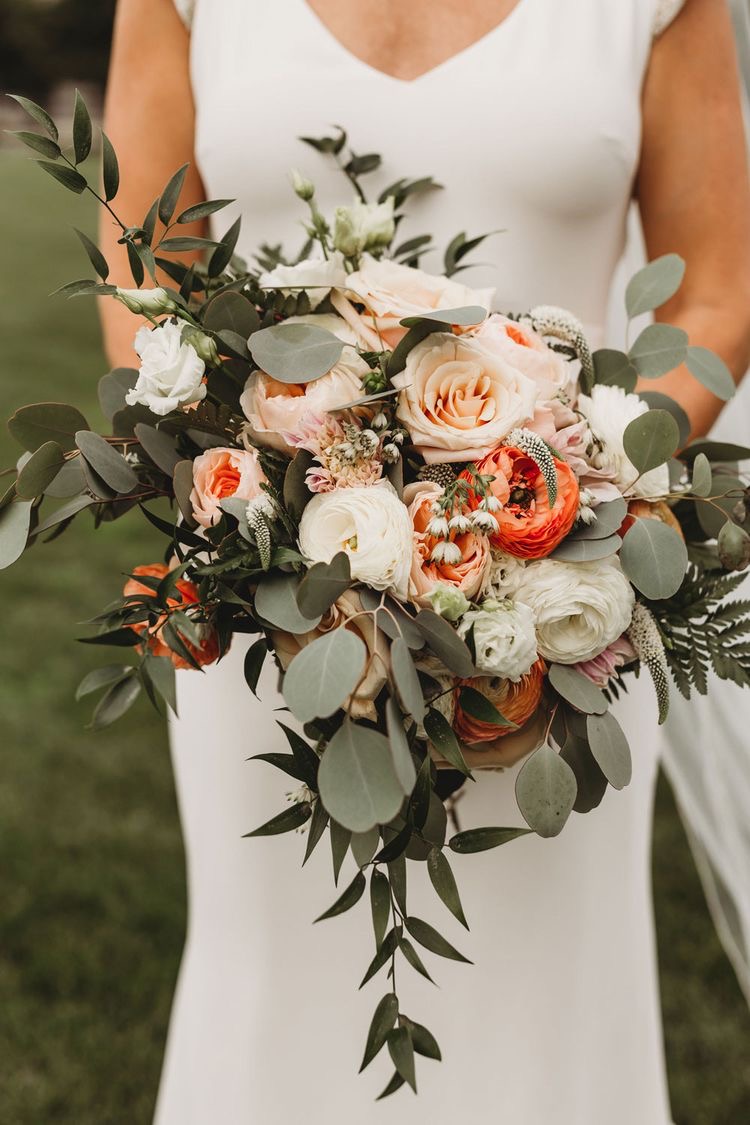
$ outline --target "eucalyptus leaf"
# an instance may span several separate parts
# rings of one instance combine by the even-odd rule
[[[628,393],[634,392],[637,381],[637,372],[630,358],[623,352],[611,349],[599,349],[593,353],[595,383],[599,384],[619,386]]]
[[[235,333],[246,342],[248,337],[260,328],[260,319],[255,308],[248,298],[237,292],[228,291],[215,295],[206,307],[203,319],[204,329],[215,332],[228,330]]]
[[[26,462],[19,473],[16,483],[16,492],[21,499],[33,499],[43,494],[66,463],[65,455],[60,445],[54,441],[49,441],[38,447]]]
[[[688,553],[684,540],[674,529],[658,519],[636,518],[624,537],[620,554],[620,560],[624,573],[638,590],[651,600],[671,598],[681,587],[688,565]]]
[[[621,539],[616,533],[602,538],[571,537],[563,541],[550,556],[553,559],[568,562],[588,562],[602,559],[612,556],[621,548]]]
[[[316,628],[320,621],[320,615],[308,619],[300,613],[297,605],[296,596],[299,580],[295,575],[278,572],[265,576],[258,585],[255,597],[255,608],[258,615],[265,621],[276,628],[295,634],[306,633]]]
[[[696,495],[704,498],[710,496],[713,482],[713,475],[710,463],[705,454],[699,453],[693,463],[691,487],[691,491]]]
[[[430,649],[446,666],[449,670],[462,677],[469,678],[474,672],[474,663],[470,651],[465,643],[446,620],[429,610],[422,609],[416,616],[413,622]]]
[[[367,659],[367,649],[360,637],[352,631],[345,628],[339,628],[330,631],[304,646],[291,662],[285,673],[282,688],[284,698],[291,711],[300,722],[329,717],[342,707],[361,680]]]
[[[55,441],[67,452],[76,448],[75,436],[77,431],[88,428],[88,424],[84,416],[75,408],[66,404],[56,403],[40,403],[19,408],[8,421],[8,428],[13,437],[26,449],[33,452],[46,442]]]
[[[461,326],[465,327],[472,326],[482,323],[487,318],[488,312],[485,307],[478,305],[472,305],[453,308],[432,310],[428,313],[405,317],[400,322],[402,326],[412,327],[427,321],[430,325],[451,326]]]
[[[669,396],[657,391],[647,390],[639,391],[639,397],[652,409],[662,409],[670,413],[677,423],[679,434],[679,446],[681,447],[687,443],[691,430],[690,419],[682,406]]]
[[[559,664],[551,664],[549,670],[548,677],[551,685],[560,696],[568,702],[577,710],[586,714],[602,714],[608,710],[608,704],[603,692],[579,671],[575,667]]]
[[[641,332],[630,350],[629,356],[639,376],[646,378],[657,378],[673,370],[686,360],[688,345],[688,334],[682,329],[661,323],[647,325]]]
[[[386,716],[388,736],[394,769],[400,785],[405,796],[410,795],[414,788],[417,777],[414,762],[404,728],[403,718],[394,699],[390,696],[386,703]]]
[[[302,615],[308,618],[321,617],[341,595],[352,585],[351,570],[349,556],[341,550],[328,563],[322,562],[316,563],[307,571],[296,592],[297,605]]]
[[[358,593],[364,609],[377,612],[377,627],[392,640],[402,636],[411,650],[423,650],[425,642],[424,637],[416,626],[414,617],[406,611],[400,603],[390,596],[383,596],[382,592],[363,586]]]
[[[155,465],[170,477],[173,475],[175,467],[181,459],[181,455],[177,451],[175,437],[165,431],[143,423],[136,423],[134,427],[134,433],[145,452]]]
[[[466,830],[455,835],[449,840],[448,845],[452,851],[458,854],[472,854],[496,848],[522,836],[529,834],[529,829],[519,828],[482,827]]]
[[[397,692],[405,711],[420,723],[426,713],[426,706],[423,693],[414,663],[408,647],[404,639],[400,637],[392,642],[390,653],[392,672]]]
[[[76,444],[86,461],[105,482],[119,494],[126,494],[138,487],[138,478],[122,455],[104,438],[98,434],[88,430],[79,430],[75,436]]]
[[[32,505],[32,500],[15,500],[5,506],[0,513],[0,569],[5,569],[14,563],[23,553],[26,546],[30,525]]]
[[[327,746],[322,758],[318,775],[320,797],[330,816],[350,831],[363,832],[381,824],[387,824],[398,812],[403,801],[403,792],[394,768],[387,739],[381,734],[365,726],[356,724],[346,718]]]
[[[327,330],[317,326],[301,323],[290,324],[282,323],[253,333],[248,342],[248,347],[253,358],[258,367],[272,377],[286,383],[309,383],[327,374],[340,358],[344,345],[343,341]]]
[[[459,703],[462,711],[481,722],[504,728],[516,729],[516,724],[506,718],[497,708],[483,693],[468,685],[461,685],[459,696]]]
[[[101,377],[98,386],[98,393],[99,401],[102,412],[107,419],[111,421],[116,413],[126,408],[126,394],[134,386],[138,376],[138,370],[131,368],[117,368]]]
[[[627,502],[620,498],[598,504],[593,510],[596,518],[592,523],[576,528],[575,532],[563,543],[569,543],[575,541],[605,539],[615,534],[620,528],[627,514]]]
[[[85,495],[78,495],[45,517],[35,528],[35,535],[39,535],[70,519],[86,508],[92,506],[95,502],[91,496]]]
[[[568,764],[546,743],[531,755],[520,770],[516,780],[516,797],[519,808],[529,827],[540,836],[547,838],[556,836],[560,833],[572,810],[576,797],[577,787],[574,773]]]
[[[626,294],[626,309],[630,319],[660,307],[676,293],[682,282],[685,271],[685,261],[676,254],[667,254],[656,259],[637,272],[627,285]]]
[[[632,763],[630,750],[627,739],[621,727],[611,712],[601,715],[588,715],[586,724],[588,740],[593,756],[606,778],[613,787],[620,790],[629,784],[632,776]]]
[[[469,927],[462,906],[455,878],[451,869],[450,864],[440,848],[436,847],[430,851],[427,861],[427,870],[434,889],[447,908],[468,931]]]
[[[652,409],[637,417],[628,424],[623,434],[623,444],[626,455],[639,473],[645,473],[669,461],[679,446],[679,429],[673,416],[665,410]]]
[[[369,864],[380,845],[380,832],[376,827],[365,832],[352,834],[350,845],[351,852],[358,867],[362,868]]]
[[[726,401],[734,395],[736,388],[731,372],[722,359],[707,348],[695,346],[690,346],[687,352],[686,363],[692,375],[721,400]]]

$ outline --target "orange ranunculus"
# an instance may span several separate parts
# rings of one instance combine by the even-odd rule
[[[461,681],[456,691],[457,699],[454,727],[460,738],[469,745],[494,741],[511,733],[513,728],[497,726],[474,718],[462,710],[460,702],[460,685],[470,686],[486,697],[504,717],[520,727],[533,715],[540,703],[546,668],[545,663],[540,657],[525,676],[517,683],[492,677],[481,677]]]
[[[540,559],[550,554],[572,529],[579,508],[579,487],[573,471],[565,461],[554,458],[557,475],[557,496],[554,506],[550,509],[546,485],[543,476],[536,463],[525,452],[513,447],[501,447],[478,463],[478,471],[483,474],[495,474],[495,479],[490,486],[492,493],[503,506],[495,515],[499,525],[498,532],[491,536],[492,545],[515,557],[530,559]]]
[[[148,647],[152,655],[168,657],[177,669],[186,669],[194,667],[187,660],[168,646],[163,639],[163,629],[169,617],[166,613],[159,618],[155,627],[150,628],[146,620],[129,626],[137,633],[146,636]],[[183,637],[183,643],[198,664],[207,665],[216,661],[220,654],[217,634],[211,626],[197,625],[203,637],[199,647]],[[149,586],[136,580],[140,576],[163,579],[172,569],[163,563],[137,566],[132,572],[135,577],[128,579],[122,592],[125,597],[154,594]],[[198,587],[192,582],[181,577],[175,584],[173,595],[168,598],[168,607],[174,609],[184,609],[199,602]]]

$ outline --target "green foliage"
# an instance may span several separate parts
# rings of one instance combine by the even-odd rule
[[[516,779],[516,797],[520,811],[530,828],[539,835],[546,838],[557,836],[562,830],[572,810],[576,799],[577,787],[574,773],[561,756],[551,747],[545,744],[535,751],[523,765]]]
[[[344,346],[343,342],[326,329],[306,324],[282,324],[257,331],[251,338],[248,345],[253,359],[260,369],[282,382],[288,383],[311,382],[328,373],[340,357]]]
[[[637,589],[651,600],[672,598],[680,588],[688,566],[688,553],[684,540],[673,528],[657,519],[637,518],[624,536],[620,553],[620,559],[623,571]]]

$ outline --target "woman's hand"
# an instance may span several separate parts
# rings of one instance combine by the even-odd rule
[[[105,113],[105,129],[117,151],[122,173],[122,187],[113,206],[126,224],[139,224],[171,175],[184,164],[191,162],[180,199],[181,210],[206,198],[193,157],[194,111],[189,72],[189,36],[178,15],[172,0],[120,0],[117,9]],[[113,366],[132,366],[136,361],[132,343],[138,323],[132,314],[111,298],[99,303],[106,351]],[[134,286],[124,247],[117,244],[119,229],[103,210],[100,227],[100,245],[111,267],[111,282],[129,288]],[[180,235],[203,235],[202,223],[180,228]],[[191,254],[180,254],[180,260],[191,261]]]
[[[725,0],[686,0],[684,9],[654,46],[643,94],[643,142],[637,189],[649,259],[677,251],[687,262],[686,278],[678,294],[658,312],[657,317],[686,330],[692,343],[712,349],[724,359],[738,383],[750,365],[750,188],[733,29]],[[643,389],[662,391],[678,401],[690,417],[693,437],[707,433],[724,404],[696,381],[684,366],[659,379],[645,381]]]

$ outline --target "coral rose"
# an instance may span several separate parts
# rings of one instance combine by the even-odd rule
[[[571,466],[554,456],[557,479],[557,495],[554,506],[550,509],[548,493],[544,478],[536,462],[521,450],[510,447],[502,447],[482,460],[477,466],[479,473],[496,475],[489,488],[503,506],[495,515],[500,528],[491,537],[492,546],[518,558],[539,559],[549,555],[570,532],[575,522],[579,506],[579,486]]]
[[[491,559],[489,542],[486,536],[470,532],[463,534],[451,533],[451,539],[461,551],[461,560],[455,564],[433,561],[429,556],[438,540],[427,534],[426,528],[433,516],[432,503],[444,493],[437,483],[425,481],[408,485],[404,491],[404,499],[414,531],[413,553],[409,583],[409,599],[417,604],[427,607],[431,606],[430,595],[440,584],[454,587],[470,599],[476,596],[482,587]]]
[[[460,686],[468,686],[478,691],[490,701],[504,717],[519,727],[529,720],[538,707],[541,700],[546,668],[545,663],[540,657],[518,682],[490,677],[481,677],[461,681],[456,693],[456,710],[454,720],[454,728],[461,739],[468,744],[490,742],[512,733],[513,728],[497,726],[474,718],[462,709],[460,698]]]
[[[374,701],[386,683],[390,666],[388,643],[383,633],[375,627],[372,615],[363,613],[363,606],[356,592],[348,590],[338,598],[325,614],[316,628],[304,634],[296,635],[277,630],[271,632],[270,636],[277,658],[282,668],[285,672],[294,658],[302,649],[321,636],[337,628],[345,628],[359,636],[367,648],[368,658],[366,673],[353,695],[343,706],[350,706],[352,718],[376,721],[377,716]]]
[[[424,316],[437,309],[453,309],[464,306],[479,306],[489,311],[494,294],[494,289],[473,290],[457,281],[441,276],[434,276],[417,269],[385,259],[378,260],[365,253],[360,269],[350,274],[340,289],[334,289],[331,299],[335,308],[349,324],[365,348],[379,351],[384,348],[394,348],[408,330],[399,321],[409,316]],[[359,311],[358,305],[364,305],[364,311]]]
[[[403,371],[391,381],[400,392],[396,414],[411,436],[412,443],[428,463],[470,461],[488,455],[514,427],[521,425],[533,416],[537,394],[535,383],[500,356],[484,349],[478,341],[445,333],[434,333],[410,351]]]
[[[152,656],[165,656],[180,670],[194,667],[189,661],[169,647],[163,639],[163,632],[168,620],[168,613],[163,613],[152,627],[146,621],[138,622],[130,626],[135,632],[144,637]],[[220,654],[217,632],[210,626],[196,622],[192,618],[200,638],[199,646],[181,635],[183,643],[197,664],[206,666],[216,661]],[[134,567],[133,576],[126,583],[123,589],[123,597],[129,597],[141,595],[153,596],[154,591],[147,585],[136,580],[140,576],[163,580],[170,572],[171,568],[164,564],[151,564]],[[168,609],[183,609],[199,603],[198,587],[186,578],[179,578],[174,585],[173,592],[167,600]]]
[[[198,456],[193,463],[193,487],[190,497],[194,518],[202,526],[207,528],[218,522],[222,515],[221,500],[232,497],[248,501],[264,494],[260,485],[268,481],[261,467],[257,450],[249,450],[233,448],[211,448]]]

